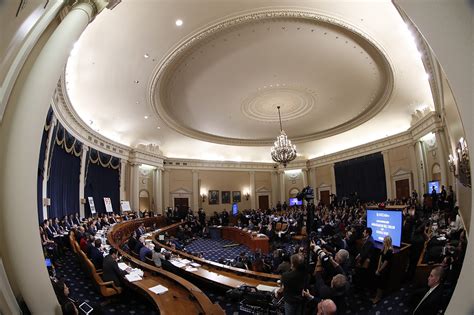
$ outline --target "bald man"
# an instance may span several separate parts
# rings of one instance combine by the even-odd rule
[[[444,269],[440,266],[439,266],[432,269],[428,278],[428,285],[429,289],[424,295],[415,308],[412,315],[434,315],[438,314],[439,310],[443,308],[443,294],[442,287],[440,284],[443,278],[444,273]]]
[[[321,300],[318,304],[317,311],[317,315],[336,315],[337,313],[337,309],[336,305],[333,301],[329,299],[324,299],[326,300]]]

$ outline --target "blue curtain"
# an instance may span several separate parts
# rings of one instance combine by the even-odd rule
[[[357,192],[358,198],[362,201],[376,201],[378,202],[385,201],[387,197],[384,165],[383,156],[381,152],[341,162],[335,164],[336,187],[338,199],[340,201],[344,198],[354,199],[354,193]]]
[[[48,112],[43,130],[41,142],[38,162],[37,185],[37,204],[38,218],[39,222],[43,222],[43,204],[42,195],[43,191],[42,187],[45,174],[44,163],[46,155],[46,148],[48,137],[49,131],[51,127],[51,123],[54,115],[51,106]]]
[[[54,145],[52,149],[50,160],[49,177],[47,187],[47,195],[51,200],[51,204],[48,210],[48,217],[60,217],[79,212],[79,191],[81,152],[82,154],[82,144],[71,135],[58,123],[54,131]]]
[[[109,197],[111,200],[113,209],[115,213],[120,213],[120,159],[103,153],[91,148],[88,154],[88,160],[86,168],[86,175],[84,191],[86,198],[93,197],[94,203],[97,213],[106,213],[105,208],[104,197]],[[85,206],[85,215],[90,216],[91,215],[89,203],[87,202]]]

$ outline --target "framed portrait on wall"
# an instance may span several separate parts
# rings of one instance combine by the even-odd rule
[[[222,202],[222,204],[229,204],[231,199],[231,192],[229,191],[222,191],[221,194],[222,194],[221,198]]]
[[[209,190],[209,204],[219,204],[219,190]]]
[[[241,192],[239,191],[232,191],[232,201],[233,203],[240,202],[241,202]]]

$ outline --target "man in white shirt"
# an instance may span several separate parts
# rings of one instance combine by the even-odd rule
[[[428,278],[428,284],[429,290],[425,293],[423,297],[418,303],[413,312],[413,315],[434,315],[438,314],[439,310],[443,308],[443,294],[442,287],[440,284],[443,278],[444,272],[443,267],[439,266],[432,269]]]

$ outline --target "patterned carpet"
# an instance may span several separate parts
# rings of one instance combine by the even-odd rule
[[[246,254],[252,254],[252,252],[246,245],[230,246],[235,243],[229,240],[221,239],[216,240],[208,239],[197,239],[186,246],[185,250],[190,253],[202,253],[205,259],[210,260],[217,262],[221,259],[227,260],[225,259],[231,260],[236,258],[239,254],[243,252]],[[229,247],[223,247],[228,245]]]

